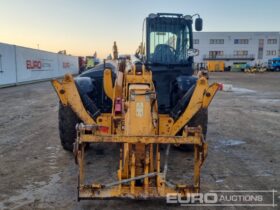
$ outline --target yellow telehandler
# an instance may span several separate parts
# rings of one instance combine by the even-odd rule
[[[142,199],[151,199],[164,198],[170,193],[180,193],[181,197],[186,197],[200,191],[200,169],[207,155],[207,146],[206,139],[208,113],[207,109],[219,87],[217,83],[210,85],[204,75],[198,78],[193,75],[193,57],[197,54],[197,50],[193,49],[192,30],[193,16],[179,14],[159,13],[149,15],[145,20],[145,33],[146,39],[145,52],[138,51],[137,58],[125,59],[105,62],[89,70],[74,78],[68,73],[62,81],[55,80],[51,81],[60,99],[59,116],[59,124],[61,143],[64,149],[73,151],[79,168],[78,189],[78,199],[113,199],[117,198]],[[106,143],[110,144],[115,143],[119,145],[118,168],[115,182],[107,183],[85,183],[85,148],[88,143]],[[192,148],[194,157],[194,172],[193,183],[177,184],[169,182],[166,178],[168,165],[165,157],[165,163],[161,164],[162,156],[160,149],[161,144],[167,145],[164,156],[168,156],[171,144],[183,149]],[[195,27],[197,31],[202,30],[202,20],[199,16],[195,21]]]

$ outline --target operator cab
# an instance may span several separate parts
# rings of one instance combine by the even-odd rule
[[[159,13],[155,14],[150,14],[145,20],[146,28],[143,24],[143,33],[146,37],[146,43],[144,44],[146,49],[145,55],[140,56],[147,69],[151,70],[153,73],[153,78],[158,98],[159,112],[162,113],[169,113],[176,102],[174,102],[173,91],[178,91],[173,88],[180,83],[179,86],[183,88],[182,92],[186,91],[196,82],[196,78],[192,77],[193,73],[193,57],[198,55],[198,50],[193,49],[193,33],[192,29],[193,21],[193,16],[179,14],[165,13]],[[202,20],[200,17],[195,20],[195,27],[197,31],[202,31]],[[178,98],[179,96],[174,97]]]
[[[161,71],[164,67],[173,68],[180,67],[180,69],[187,68],[191,71],[193,70],[188,68],[189,66],[190,68],[193,62],[193,57],[196,53],[193,47],[193,38],[192,27],[193,21],[192,16],[183,16],[182,14],[160,13],[155,14],[150,14],[146,19],[146,55],[144,61],[146,65],[150,67],[161,66]],[[196,22],[197,29],[201,30],[202,26],[202,21],[199,17],[200,21]],[[193,72],[188,72],[191,74]]]

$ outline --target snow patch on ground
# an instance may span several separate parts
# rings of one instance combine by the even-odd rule
[[[232,90],[232,92],[239,93],[255,93],[256,91],[250,89],[242,88],[233,87]]]
[[[247,143],[245,141],[232,139],[227,139],[225,140],[220,140],[219,143],[221,143],[217,146],[215,147],[217,148],[221,147],[234,146],[243,144]]]

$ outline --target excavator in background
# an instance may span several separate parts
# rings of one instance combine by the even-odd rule
[[[193,48],[193,26],[194,16],[168,13],[158,13],[149,15],[144,21],[142,46],[135,57],[127,58],[111,61],[107,61],[85,72],[74,78],[67,73],[62,81],[55,80],[51,81],[60,100],[59,113],[59,125],[61,144],[65,150],[73,151],[78,168],[78,199],[152,199],[165,198],[170,193],[177,193],[186,198],[200,191],[200,170],[206,158],[208,146],[206,140],[208,113],[207,109],[219,87],[217,83],[209,84],[207,78],[193,76],[193,57],[199,52]],[[119,148],[119,154],[116,158],[118,166],[116,173],[116,181],[107,183],[85,182],[85,147],[90,143],[118,144]],[[183,149],[192,149],[194,160],[194,168],[193,183],[174,183],[167,180],[168,164],[167,160],[170,150],[170,144]],[[196,31],[202,31],[202,19],[196,14],[195,27]],[[160,145],[166,145],[164,156],[160,149]],[[97,168],[101,166],[93,166]]]

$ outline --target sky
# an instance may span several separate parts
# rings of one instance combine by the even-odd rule
[[[55,52],[62,50],[66,50],[68,54],[80,56],[92,55],[96,50],[99,58],[103,58],[112,52],[112,46],[114,41],[116,41],[120,52],[124,54],[129,53],[134,53],[141,41],[142,29],[142,24],[145,17],[150,13],[167,12],[173,13],[192,14],[199,13],[204,21],[204,26],[203,31],[280,31],[280,0],[137,0],[139,1],[131,0],[0,0],[0,42],[12,44]]]

